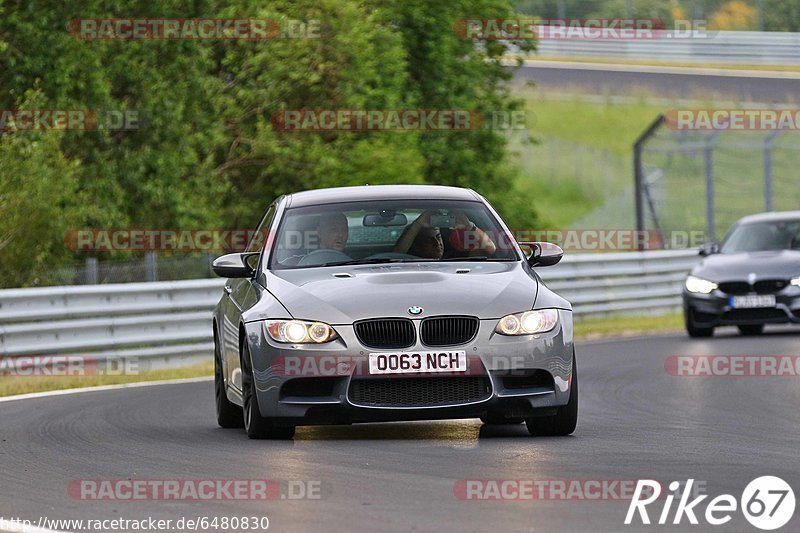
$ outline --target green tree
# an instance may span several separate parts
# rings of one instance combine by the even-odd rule
[[[15,228],[32,202],[44,202],[34,220],[50,222],[48,231],[37,231],[38,254],[52,266],[81,258],[64,246],[64,233],[73,228],[138,227],[142,228],[253,227],[269,201],[279,194],[309,188],[370,183],[438,183],[472,187],[489,197],[517,227],[533,227],[535,211],[514,188],[515,171],[506,160],[505,134],[489,129],[467,132],[281,132],[271,126],[273,113],[294,109],[467,109],[490,115],[520,109],[508,93],[509,69],[500,64],[504,43],[462,41],[452,29],[460,18],[514,16],[507,0],[462,0],[450,3],[331,0],[278,0],[268,3],[257,0],[167,0],[155,6],[146,0],[0,1],[0,110],[25,105],[41,109],[86,109],[98,112],[102,123],[106,111],[133,110],[139,114],[139,129],[9,133],[3,138],[0,180],[4,201],[3,241],[8,257],[25,257],[27,234]],[[283,38],[266,41],[104,40],[83,42],[66,32],[71,19],[132,17],[144,14],[150,18],[238,17],[321,22],[320,38]],[[0,280],[2,285],[37,283],[34,273],[22,268]],[[15,149],[27,155],[15,159]]]
[[[765,30],[770,31],[797,32],[800,31],[800,0],[764,0],[764,16]]]

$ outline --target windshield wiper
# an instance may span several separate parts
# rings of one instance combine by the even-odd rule
[[[470,257],[452,257],[438,260],[441,262],[455,262],[462,261],[466,262],[473,261],[514,261],[514,259],[508,258],[494,258],[486,256],[472,256]]]
[[[357,265],[392,263],[421,262],[429,262],[434,261],[433,259],[419,258],[420,259],[400,258],[366,258],[364,259],[359,259],[340,261],[329,262],[318,265],[312,265],[321,267],[334,266]]]
[[[472,257],[455,257],[445,258],[438,260],[441,262],[470,261],[486,261],[489,259],[488,256],[474,256]]]

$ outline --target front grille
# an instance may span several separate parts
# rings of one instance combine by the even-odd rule
[[[743,281],[729,282],[724,282],[719,284],[719,289],[723,292],[733,295],[744,295],[753,292],[760,294],[774,294],[785,288],[790,282],[785,279],[767,279],[756,281],[752,286],[747,282]]]
[[[349,396],[351,402],[358,405],[390,407],[421,407],[442,406],[481,401],[491,396],[491,383],[488,377],[468,377],[384,378],[358,379],[351,382]]]
[[[722,282],[724,283],[719,283],[718,287],[722,292],[733,295],[742,295],[747,294],[751,291],[751,287],[749,283],[745,282]]]
[[[754,285],[755,292],[759,294],[773,294],[778,292],[783,289],[789,284],[789,280],[781,279],[771,279],[767,280],[763,280],[757,281]]]
[[[354,329],[360,343],[366,347],[384,349],[393,349],[406,348],[412,346],[415,341],[415,335],[414,326],[411,320],[405,319],[375,319],[356,322],[354,325]]]
[[[430,346],[447,346],[464,344],[472,340],[477,333],[479,322],[477,318],[473,317],[434,317],[422,320],[420,333],[423,344]]]
[[[755,321],[785,321],[787,317],[786,313],[780,309],[770,308],[758,308],[748,309],[733,309],[727,312],[722,315],[722,320],[726,322]]]

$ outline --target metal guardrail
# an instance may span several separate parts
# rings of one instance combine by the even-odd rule
[[[547,286],[571,302],[576,316],[580,318],[629,313],[634,314],[666,314],[680,310],[682,285],[688,272],[700,259],[696,250],[664,251],[566,255],[557,266],[537,270]]]
[[[760,65],[800,65],[800,33],[781,32],[733,31],[710,31],[705,35],[697,35],[691,38],[658,38],[643,40],[591,40],[569,39],[541,40],[537,45],[537,56],[582,57],[644,59],[683,62],[743,64]]]
[[[100,359],[136,358],[162,362],[171,366],[210,357],[212,350],[211,311],[221,295],[224,279],[205,279],[200,280],[0,290],[0,356],[75,354]],[[666,313],[675,311],[680,304],[681,284],[687,272],[699,259],[695,251],[655,251],[630,253],[567,255],[559,265],[539,270],[547,285],[572,302],[577,316],[581,317],[620,313]]]
[[[185,281],[14,289],[0,290],[0,356],[73,354],[101,360],[131,358],[148,359],[155,367],[159,364],[173,366],[184,361],[191,362],[210,355],[213,349],[210,312],[222,293],[223,278]]]

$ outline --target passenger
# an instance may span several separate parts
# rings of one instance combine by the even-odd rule
[[[444,255],[444,246],[440,228],[431,226],[431,215],[436,214],[437,210],[426,210],[410,225],[406,228],[392,250],[398,253],[408,253],[419,257],[433,259],[441,259]],[[458,213],[455,218],[455,224],[451,229],[458,233],[451,233],[451,241],[460,240],[460,246],[455,247],[463,251],[474,253],[493,254],[496,250],[496,246],[489,236],[479,228],[462,213]],[[459,238],[455,238],[458,234]]]

